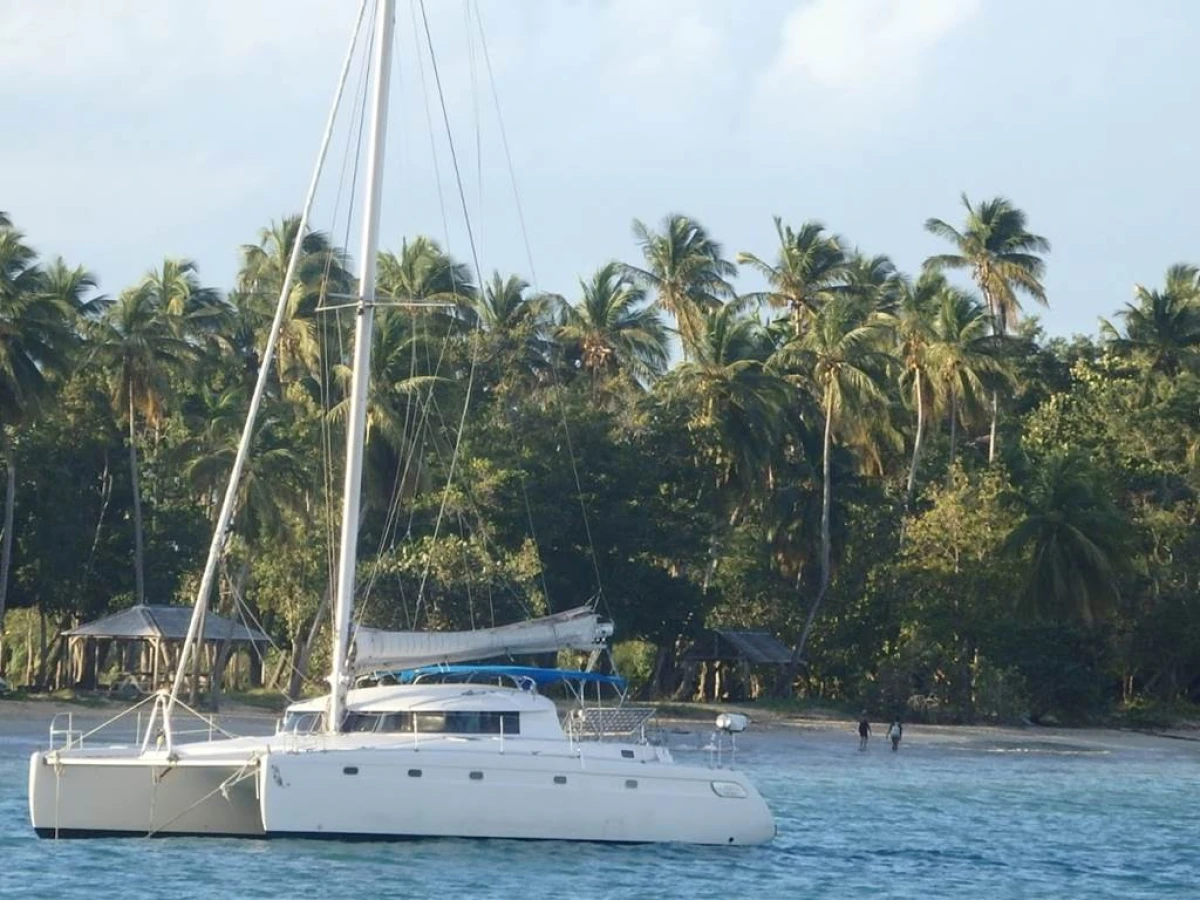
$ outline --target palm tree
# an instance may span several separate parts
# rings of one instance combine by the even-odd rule
[[[146,273],[138,288],[148,293],[157,307],[178,322],[185,337],[193,334],[208,336],[224,330],[228,322],[230,310],[216,289],[204,287],[200,284],[196,263],[188,259],[165,258],[161,266]]]
[[[816,221],[805,222],[797,232],[785,225],[777,215],[774,221],[779,240],[776,263],[771,264],[748,252],[737,254],[737,263],[749,266],[766,278],[770,290],[749,296],[775,307],[786,309],[791,318],[794,334],[798,337],[823,304],[843,290],[848,276],[848,261],[840,238],[825,231],[824,225]]]
[[[937,273],[925,271],[915,284],[903,282],[892,320],[900,363],[901,386],[911,399],[916,416],[916,423],[912,457],[907,478],[905,501],[906,508],[912,503],[928,413],[935,401],[935,382],[931,371],[930,346],[934,341],[934,320],[944,292],[948,289],[944,277]]]
[[[318,371],[321,354],[316,317],[318,308],[327,296],[338,295],[333,304],[344,303],[353,289],[353,279],[347,268],[347,260],[343,251],[332,246],[328,237],[321,232],[311,231],[304,237],[277,349],[277,370],[281,383],[288,375],[299,376]],[[261,230],[258,244],[242,245],[242,267],[238,276],[238,288],[263,324],[269,323],[285,277],[290,255],[296,239],[300,221],[298,216],[290,216]]]
[[[925,350],[926,364],[933,387],[933,396],[946,405],[950,418],[950,474],[956,457],[958,425],[965,415],[980,408],[987,388],[1009,377],[1009,369],[999,357],[989,316],[976,298],[947,285],[937,293],[938,303]]]
[[[841,291],[860,300],[869,309],[886,313],[894,310],[904,289],[904,279],[888,255],[868,256],[857,251],[848,256],[845,272],[845,284]]]
[[[1008,536],[1006,546],[1011,551],[1031,554],[1029,576],[1023,602],[1034,615],[1077,620],[1089,627],[1114,607],[1119,597],[1117,576],[1128,552],[1129,524],[1110,501],[1108,493],[1098,482],[1088,464],[1088,460],[1077,453],[1060,453],[1038,463],[1032,481],[1020,502],[1026,512],[1024,518]]]
[[[280,435],[284,430],[279,410],[268,408],[256,430],[256,448],[252,459],[248,460],[239,488],[237,508],[243,532],[247,537],[276,536],[283,532],[286,512],[300,512],[311,480],[303,459]],[[201,390],[189,415],[197,438],[190,449],[182,471],[201,497],[211,517],[215,519],[223,490],[237,450],[248,401],[242,385],[234,385],[221,391]]]
[[[622,269],[637,285],[654,294],[657,305],[675,318],[685,356],[689,356],[703,331],[702,314],[718,308],[724,300],[733,297],[734,291],[728,280],[736,274],[736,267],[723,257],[721,245],[713,240],[699,223],[681,214],[670,214],[662,221],[661,232],[652,231],[638,219],[633,222],[633,234],[643,253],[644,268],[625,264]]]
[[[940,219],[930,217],[925,224],[926,231],[952,242],[956,253],[934,255],[926,260],[926,266],[936,270],[951,269],[968,269],[984,299],[996,334],[1002,337],[1016,325],[1021,308],[1017,293],[1024,293],[1045,306],[1047,301],[1042,280],[1046,266],[1040,255],[1050,252],[1050,244],[1046,239],[1027,230],[1025,213],[1004,198],[998,197],[974,207],[964,193],[961,199],[967,211],[966,225],[961,232]],[[989,463],[994,460],[997,442],[998,392],[992,392],[992,418],[989,449]]]
[[[556,334],[560,343],[575,348],[581,367],[591,376],[593,388],[601,377],[625,373],[644,383],[663,374],[667,367],[669,334],[656,309],[646,306],[646,293],[626,277],[620,264],[611,262],[598,269],[589,280],[580,280],[581,300],[575,305],[560,304],[558,316],[560,321]]]
[[[793,665],[800,660],[818,610],[828,591],[831,574],[831,532],[830,527],[832,496],[831,461],[834,434],[844,419],[852,422],[869,407],[884,403],[882,384],[892,360],[882,347],[886,333],[886,321],[878,312],[868,309],[854,296],[833,296],[812,317],[808,330],[776,352],[777,363],[801,383],[820,406],[824,420],[822,451],[823,487],[821,522],[821,573],[818,593],[812,604],[793,657]]]
[[[546,335],[553,324],[551,311],[554,304],[548,295],[529,293],[529,283],[515,274],[504,277],[495,271],[492,276],[458,313],[476,333],[472,340],[481,341],[484,357],[499,363],[495,376],[501,383],[509,383],[509,379],[542,370],[547,366],[551,347]]]
[[[24,242],[23,235],[10,227],[9,219],[0,217],[0,316],[0,440],[6,471],[3,537],[0,546],[0,634],[2,638],[13,540],[16,482],[16,468],[12,429],[36,413],[51,391],[52,378],[68,369],[77,341],[73,315],[84,306],[82,296],[94,287],[94,280],[83,269],[72,270],[56,260],[49,275],[37,265],[35,251]]]
[[[399,254],[388,251],[379,252],[377,268],[377,289],[380,294],[398,301],[437,304],[448,304],[466,311],[466,316],[470,319],[470,304],[476,291],[470,267],[455,260],[430,238],[419,235],[411,241],[403,240]]]
[[[447,381],[438,372],[437,360],[439,348],[426,329],[420,327],[411,316],[401,310],[385,309],[375,319],[367,404],[368,442],[378,433],[397,452],[404,452],[414,442],[419,418],[413,404],[436,385]],[[349,412],[349,392],[344,388],[342,399],[330,408],[329,419],[341,421]],[[352,372],[349,366],[339,364],[334,371],[337,379],[348,388]]]
[[[158,295],[143,284],[123,292],[92,330],[89,342],[93,359],[109,373],[111,402],[119,419],[127,420],[135,534],[135,575],[137,603],[145,603],[143,550],[144,542],[136,441],[139,419],[152,427],[161,422],[171,390],[170,373],[185,369],[195,358],[195,349],[179,334],[171,317],[160,307]]]
[[[534,333],[545,327],[548,301],[544,295],[528,295],[529,283],[517,275],[501,276],[499,272],[494,272],[490,280],[485,283],[471,305],[475,326],[494,335],[522,336]]]
[[[692,358],[674,368],[664,386],[667,396],[684,401],[691,410],[691,430],[712,438],[708,452],[717,472],[717,486],[736,484],[742,496],[768,490],[774,486],[774,462],[783,442],[791,396],[789,384],[767,365],[773,344],[759,321],[740,312],[736,304],[730,304],[705,315],[705,330]]]
[[[1136,305],[1128,304],[1117,315],[1124,320],[1125,332],[1123,336],[1110,322],[1102,320],[1102,334],[1114,349],[1144,360],[1150,370],[1173,376],[1184,370],[1200,371],[1200,269],[1192,265],[1178,264],[1168,269],[1163,290],[1150,290],[1138,284],[1135,288]]]

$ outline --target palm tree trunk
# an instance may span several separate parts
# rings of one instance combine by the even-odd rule
[[[826,419],[823,444],[823,488],[821,530],[821,572],[818,593],[811,606],[799,640],[792,656],[791,665],[793,669],[801,658],[820,606],[827,593],[830,581],[831,551],[831,465],[830,461],[832,440],[833,414],[832,405],[832,388],[828,388],[826,395]]]
[[[921,379],[921,373],[918,368],[915,373],[916,384],[917,414],[917,419],[913,453],[907,484],[905,504],[906,508],[910,506],[914,495],[916,478],[922,446],[924,427],[923,390]]]
[[[3,536],[0,545],[0,676],[4,673],[5,666],[4,653],[4,624],[13,538],[15,495],[16,488],[15,463],[12,445],[7,425],[0,426],[0,443],[2,443],[4,460],[6,468],[6,479]]]
[[[135,412],[132,385],[129,390],[129,432],[130,466],[133,502],[135,537],[135,553],[134,560],[137,605],[145,605],[145,594],[143,560],[143,529],[137,455],[135,437]]]
[[[307,637],[301,646],[298,654],[294,660],[286,692],[289,699],[295,700],[299,698],[308,670],[309,661],[322,625],[326,620],[331,598],[331,588],[327,586],[309,628]]]
[[[952,476],[954,463],[956,458],[957,430],[957,395],[955,390],[952,385],[950,395],[950,450],[949,457],[948,478]]]
[[[1004,336],[1004,323],[1000,317],[1000,310],[990,291],[985,286],[989,277],[989,272],[985,269],[978,280],[982,288],[991,320],[993,336],[1000,337]],[[989,439],[989,451],[988,462],[990,466],[994,461],[997,437],[998,403],[998,391],[994,389],[992,393],[992,414]]]
[[[992,414],[990,430],[989,449],[989,454],[988,461],[990,466],[994,462],[997,442],[998,401],[998,391],[993,390],[992,395]]]

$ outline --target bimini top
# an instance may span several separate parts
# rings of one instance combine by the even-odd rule
[[[509,678],[517,682],[524,680],[530,681],[539,686],[551,685],[566,682],[581,684],[609,684],[623,690],[627,681],[620,676],[583,671],[520,666],[492,665],[432,665],[387,673],[403,684],[409,684],[428,677],[445,676],[460,680],[499,678]]]

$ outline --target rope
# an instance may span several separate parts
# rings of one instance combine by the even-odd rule
[[[534,292],[541,293],[516,176],[491,62],[481,14],[476,3],[475,15],[492,95],[519,223]],[[600,601],[604,603],[604,590],[575,454],[565,411],[565,405],[560,401],[558,406],[567,444],[572,472],[577,490],[586,537]],[[556,388],[562,388],[556,366],[550,365],[550,372]]]
[[[445,129],[454,170],[457,189],[462,210],[477,281],[482,290],[483,280],[478,251],[467,205],[466,196],[450,124],[446,103],[427,15],[425,0],[418,0]],[[450,490],[456,470],[476,375],[481,342],[474,340],[470,368],[464,398],[462,411],[450,463],[450,469],[435,524],[433,538],[436,542],[448,502]],[[429,573],[428,565],[421,580],[416,601],[415,617],[419,617],[420,610]]]
[[[322,316],[320,324],[321,356],[320,401],[323,412],[320,425],[322,445],[322,477],[324,489],[324,522],[326,534],[327,586],[332,589],[336,567],[336,519],[333,503],[335,488],[332,435],[328,414],[331,404],[331,374],[329,344],[329,318]],[[341,244],[343,248],[348,245],[350,224],[354,207],[355,190],[358,178],[359,154],[350,152],[352,136],[356,128],[353,118],[348,128],[342,163],[331,221],[336,230],[343,195],[346,191],[347,172],[350,171],[349,203],[346,210],[346,223]],[[361,142],[362,122],[365,117],[366,87],[369,65],[369,53],[362,67],[352,109],[357,110],[358,138]],[[341,310],[334,312],[334,329],[338,347],[338,360],[344,358],[343,332]],[[332,265],[333,254],[331,246],[323,275],[323,291],[319,306],[325,306],[325,288]],[[371,46],[376,19],[372,17],[366,45]]]
[[[227,797],[228,789],[255,775],[259,759],[257,754],[211,791],[157,827],[153,827],[154,802],[157,792],[157,781],[152,795],[151,816],[151,828],[144,837],[151,838],[219,793],[223,794]]]
[[[263,634],[272,648],[288,661],[289,672],[299,675],[305,683],[318,683],[318,679],[312,678],[295,666],[295,652],[289,658],[284,649],[277,644],[246,602],[230,577],[224,560],[221,561],[221,573],[234,600],[234,607],[244,626],[251,631],[250,622],[245,621],[247,616],[253,623],[253,628]],[[265,671],[266,665],[265,657],[258,647],[258,641],[249,641],[251,647]],[[286,698],[291,699],[283,690],[277,692]],[[214,723],[209,723],[221,730]]]

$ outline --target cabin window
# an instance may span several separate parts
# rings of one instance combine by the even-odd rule
[[[409,777],[419,778],[422,777],[422,769],[409,769],[407,773]]]
[[[285,714],[281,728],[281,732],[300,734],[313,733],[324,729],[324,714],[319,712],[289,712]]]
[[[567,776],[561,775],[556,775],[553,780],[555,784],[559,785],[563,785],[567,783]]]
[[[469,779],[477,781],[483,780],[484,774],[482,771],[471,771],[469,774]]]
[[[481,735],[520,735],[520,717],[517,711],[449,711],[445,712],[399,712],[378,714],[348,713],[343,730],[356,732],[405,733],[417,732],[430,734]]]
[[[638,781],[635,779],[629,779],[625,781],[625,787],[628,789],[636,789],[638,786]]]
[[[358,767],[352,766],[343,767],[343,773],[346,775],[358,775]]]
[[[635,755],[633,750],[629,749],[622,749],[621,754],[623,758],[633,759]]]
[[[375,714],[351,712],[345,716],[343,730],[345,732],[375,732],[379,723],[380,716]]]
[[[387,713],[380,716],[377,731],[384,733],[412,732],[412,717],[410,713],[406,712],[398,712],[396,713]]]

